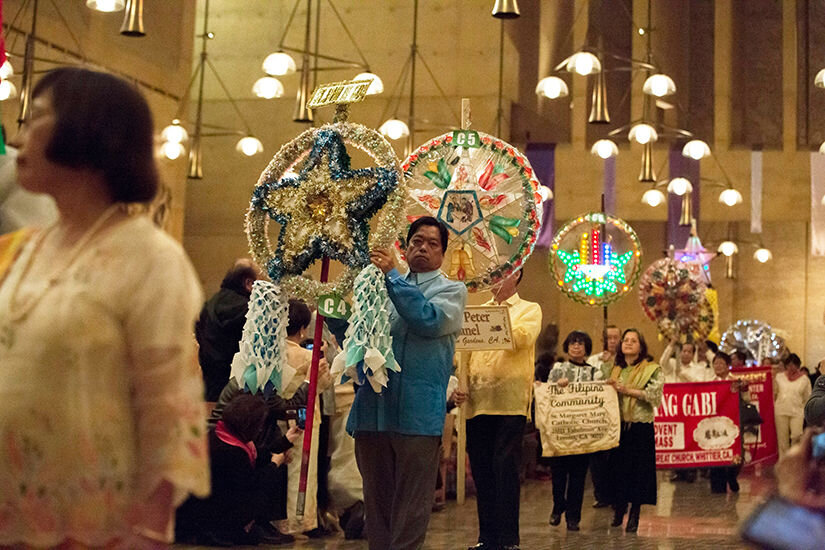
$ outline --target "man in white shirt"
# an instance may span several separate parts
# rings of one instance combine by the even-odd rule
[[[693,342],[686,342],[680,345],[676,339],[673,339],[665,349],[660,361],[660,365],[665,375],[665,383],[682,382],[700,382],[709,380],[713,375],[712,371],[708,367],[706,362],[695,360],[695,354],[696,350]],[[679,354],[678,360],[673,357],[674,353],[678,348]]]

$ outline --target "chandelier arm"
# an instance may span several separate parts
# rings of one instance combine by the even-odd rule
[[[207,58],[204,60],[211,70],[227,98],[233,107],[236,113],[243,123],[248,134],[252,135],[251,127],[241,112],[234,98],[230,94],[226,86],[211,61]]]
[[[716,156],[712,151],[710,156],[711,156],[722,174],[729,188],[734,188],[732,181],[726,172]]]
[[[423,56],[420,52],[416,50],[416,52],[423,65],[430,76],[432,80],[448,107],[458,125],[460,125],[461,120],[457,113],[454,109],[452,105],[444,91],[441,87],[436,78],[433,72],[430,68]]]
[[[14,29],[16,24],[19,17],[24,11],[28,6],[30,0],[24,0],[23,2],[16,12],[12,19],[10,24],[2,24],[8,30]],[[11,44],[7,48],[8,50],[12,50],[20,33],[14,35]]]
[[[302,0],[296,0],[291,11],[290,15],[284,28],[284,30],[278,44],[278,50],[284,50],[283,44],[286,38],[286,36],[292,23],[297,11],[297,9],[301,1]]]
[[[87,57],[77,37],[73,31],[67,20],[61,11],[56,4],[55,0],[50,0],[50,4],[53,6],[65,28],[66,28],[78,51],[82,57],[84,62],[86,61]]]
[[[403,90],[405,86],[412,55],[408,55],[399,75],[399,76],[394,85],[390,94],[389,99],[383,111],[379,120],[379,125],[385,121],[387,114],[391,111],[394,101],[397,105],[395,110],[393,116],[397,116],[397,110],[400,105],[401,95],[395,96],[396,90]]]
[[[352,43],[359,55],[365,68],[369,69],[369,64],[365,56],[360,48],[357,43],[353,35],[344,21],[335,5],[331,0],[326,0],[332,9],[339,22],[343,28],[346,34]]]
[[[313,59],[313,80],[312,89],[317,88],[318,82],[318,77],[319,63],[320,59],[317,55],[320,50],[320,34],[321,12],[320,8],[321,6],[321,0],[317,0],[315,14],[315,34],[314,49],[315,55]]]
[[[361,63],[354,61],[318,53],[316,53],[302,49],[286,46],[280,46],[280,50],[303,54],[308,54],[311,56],[328,61],[331,61],[344,64],[348,67],[358,68],[362,68],[366,69],[367,67]]]
[[[203,63],[202,59],[201,59],[193,72],[185,91],[179,102],[178,108],[174,118],[180,119],[182,115],[185,105],[188,103],[191,96],[191,89],[198,75],[203,69]]]

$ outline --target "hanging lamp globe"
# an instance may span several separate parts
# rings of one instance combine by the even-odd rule
[[[595,155],[605,160],[609,158],[617,156],[619,152],[617,145],[612,140],[606,139],[601,139],[596,141],[591,148],[591,154]]]
[[[290,55],[282,51],[278,51],[267,56],[262,64],[262,68],[265,73],[270,76],[282,76],[296,72],[297,68],[295,61]]]
[[[17,90],[15,85],[11,81],[7,80],[2,80],[0,83],[0,101],[5,101],[9,99],[13,98],[17,96]]]
[[[368,72],[363,72],[354,77],[353,80],[372,80],[367,90],[366,95],[375,95],[383,93],[384,87],[382,79],[377,75],[371,72],[367,71]]]
[[[678,196],[682,196],[693,191],[691,182],[687,179],[682,177],[677,177],[672,179],[669,183],[667,188],[668,192],[674,194]]]
[[[761,245],[754,253],[753,257],[760,263],[766,263],[772,259],[772,252],[768,249]]]
[[[564,97],[569,95],[569,90],[565,81],[559,77],[553,76],[543,78],[539,81],[536,87],[535,92],[537,95],[551,99],[556,99],[560,97]]]
[[[815,77],[814,83],[815,87],[821,88],[825,88],[825,69],[820,69],[822,70],[818,71]]]
[[[188,134],[181,124],[179,119],[174,119],[171,124],[164,128],[161,133],[161,136],[165,141],[173,143],[181,143],[187,139],[188,139]]]
[[[246,136],[241,138],[236,145],[236,150],[246,156],[250,157],[263,152],[263,146],[260,140],[252,136]]]
[[[0,79],[4,80],[14,75],[14,69],[7,57],[2,65],[0,65]]]
[[[741,194],[738,190],[731,188],[727,188],[720,193],[719,198],[719,202],[731,207],[743,202],[743,198]]]
[[[601,61],[592,53],[584,51],[580,51],[575,53],[568,58],[565,65],[565,69],[569,72],[574,72],[582,76],[586,76],[592,74],[600,72],[602,69]]]
[[[641,201],[646,204],[652,207],[657,207],[665,202],[666,198],[663,192],[658,189],[652,188],[646,191],[642,196]]]
[[[674,81],[668,76],[664,74],[653,74],[646,79],[643,85],[643,93],[657,97],[663,97],[674,94],[676,91],[676,87]]]
[[[658,134],[656,130],[652,125],[642,122],[643,123],[638,123],[631,127],[628,134],[628,139],[643,145],[649,143],[656,142],[658,139]]]
[[[720,244],[717,251],[727,257],[729,257],[737,253],[738,253],[738,245],[734,242],[730,240],[726,240],[721,243]]]
[[[408,136],[410,133],[408,125],[404,122],[398,119],[389,119],[379,128],[379,132],[383,135],[392,140],[398,140]]]
[[[103,12],[115,12],[123,10],[125,7],[125,0],[86,0],[86,6],[91,9]]]
[[[166,158],[170,160],[175,160],[181,156],[184,152],[184,147],[181,143],[177,142],[173,142],[167,141],[161,147],[161,154]]]
[[[254,84],[252,90],[255,95],[260,98],[267,99],[279,98],[283,96],[284,92],[284,86],[279,80],[273,77],[267,76],[258,79]]]
[[[703,158],[710,156],[711,152],[708,144],[702,140],[697,139],[686,142],[682,150],[682,155],[696,160],[700,160]]]

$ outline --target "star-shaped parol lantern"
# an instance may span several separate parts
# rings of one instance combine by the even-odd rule
[[[265,267],[273,281],[280,282],[289,294],[312,302],[325,293],[346,296],[358,271],[369,264],[369,247],[374,246],[388,247],[394,242],[403,206],[403,179],[397,159],[389,143],[376,131],[356,123],[338,122],[308,130],[282,147],[262,174],[254,191],[247,217],[247,228],[252,253],[256,261]],[[314,261],[325,256],[341,263],[345,268],[339,278],[329,283],[316,281],[303,275]],[[347,147],[348,143],[368,154],[377,166],[369,168],[352,169]],[[272,246],[268,237],[268,226],[270,219],[281,225],[276,246]],[[374,230],[370,230],[371,219],[378,214]]]
[[[527,158],[511,145],[486,133],[467,130],[458,130],[434,138],[420,147],[407,158],[402,166],[409,186],[406,213],[409,224],[419,217],[430,215],[437,218],[447,227],[449,236],[443,269],[449,278],[464,282],[470,292],[488,288],[520,269],[533,250],[541,220],[539,183]]]
[[[551,244],[550,267],[556,281],[557,288],[574,301],[591,306],[604,306],[618,299],[631,290],[640,274],[641,246],[635,231],[624,221],[600,212],[591,212],[577,217],[558,230]]]

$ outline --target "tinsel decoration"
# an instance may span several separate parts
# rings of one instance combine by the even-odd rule
[[[253,285],[239,350],[233,358],[230,376],[235,379],[243,390],[253,393],[261,391],[268,396],[274,391],[281,391],[295,374],[295,369],[288,365],[286,359],[286,328],[288,324],[288,300],[284,298],[278,285],[265,280],[257,280]]]
[[[737,351],[744,352],[751,365],[760,366],[764,357],[769,357],[775,360],[780,360],[787,350],[784,338],[780,330],[774,328],[768,323],[758,320],[747,319],[749,320],[738,320],[728,328],[722,336],[721,342],[719,347],[720,351],[731,354]]]
[[[403,214],[404,181],[397,158],[388,142],[376,131],[355,123],[339,122],[307,130],[281,148],[261,175],[253,195],[247,217],[247,229],[252,255],[259,264],[266,267],[272,280],[279,281],[285,292],[310,302],[325,294],[347,295],[358,272],[369,263],[369,248],[392,246]],[[344,264],[345,270],[336,280],[322,284],[302,275],[315,260],[327,256]],[[351,145],[367,153],[377,163],[375,168],[352,170],[345,145]],[[276,221],[281,227],[274,251],[268,239],[269,219]],[[374,230],[370,232],[370,220],[375,216],[379,217]]]
[[[336,356],[331,371],[334,378],[344,381],[354,380],[361,385],[368,383],[376,393],[381,393],[388,382],[388,370],[400,372],[400,366],[394,357],[390,332],[389,299],[383,275],[377,267],[369,265],[357,276],[354,285],[353,309],[343,346],[343,352]]]

